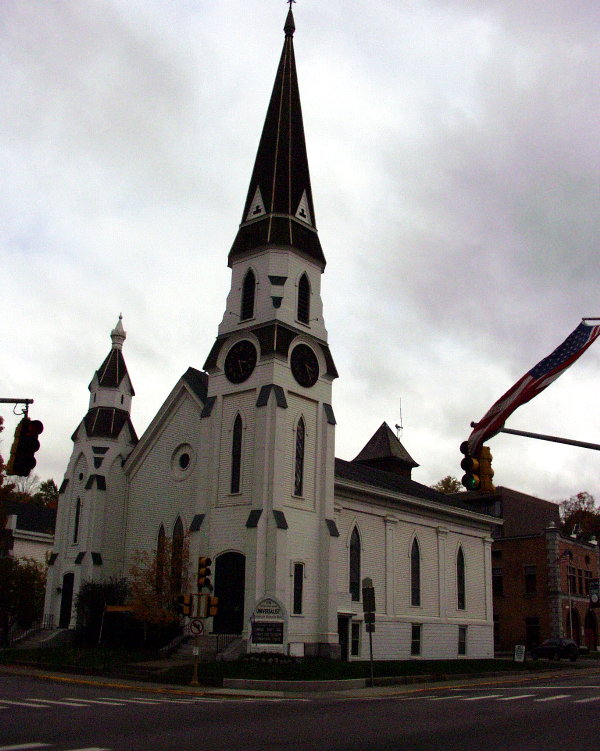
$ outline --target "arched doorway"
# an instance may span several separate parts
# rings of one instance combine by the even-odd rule
[[[218,614],[214,617],[213,626],[214,633],[240,634],[243,630],[244,622],[245,559],[244,554],[233,552],[228,552],[217,557],[215,562],[214,593],[218,600]]]
[[[63,576],[59,625],[60,628],[68,628],[71,620],[72,605],[74,584],[74,573],[68,573]]]
[[[581,625],[579,613],[576,608],[571,608],[571,613],[568,609],[566,613],[565,630],[566,638],[572,638],[579,646],[581,641]],[[572,628],[570,627],[572,622]]]
[[[590,651],[595,651],[597,648],[598,635],[597,634],[597,621],[595,613],[591,609],[587,611],[584,623],[585,639],[585,643]]]

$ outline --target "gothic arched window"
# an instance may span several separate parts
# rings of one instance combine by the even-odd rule
[[[301,417],[297,425],[295,439],[295,463],[294,486],[294,494],[300,497],[303,493],[303,475],[304,465],[305,443],[305,426],[304,419]]]
[[[411,606],[421,606],[421,582],[420,559],[420,551],[418,542],[416,538],[414,538],[411,549],[410,565],[411,567]]]
[[[161,523],[159,530],[157,539],[156,562],[156,575],[155,588],[157,593],[161,593],[163,591],[165,568],[166,544],[166,537],[164,527]]]
[[[360,601],[360,584],[361,562],[361,547],[359,533],[355,526],[350,539],[349,562],[349,589],[352,601]]]
[[[230,493],[236,493],[240,492],[241,478],[242,438],[242,431],[243,427],[241,417],[238,413],[234,422],[232,441],[231,462],[231,470]]]
[[[174,592],[180,592],[182,585],[183,564],[184,534],[183,525],[180,517],[178,517],[174,525],[172,543],[171,572],[172,587]]]
[[[466,597],[465,574],[465,562],[462,547],[460,546],[457,554],[456,565],[457,597],[457,608],[461,610],[466,609]]]
[[[310,286],[307,275],[305,272],[299,280],[298,289],[297,312],[297,317],[299,321],[308,324],[310,315]]]
[[[252,318],[254,314],[255,292],[256,285],[254,272],[250,269],[249,269],[244,278],[242,289],[241,307],[240,316],[241,320],[246,320]]]
[[[80,521],[81,507],[81,501],[79,496],[76,501],[75,512],[74,524],[73,535],[73,543],[78,543],[78,538]]]

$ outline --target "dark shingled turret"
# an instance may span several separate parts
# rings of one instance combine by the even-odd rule
[[[229,266],[238,257],[262,247],[291,247],[325,266],[325,260],[317,233],[311,187],[293,45],[294,19],[290,8],[285,25],[285,40],[248,191],[241,223],[229,255]]]
[[[389,427],[385,421],[380,427],[353,461],[377,469],[388,471],[410,479],[412,469],[420,466],[412,458]]]

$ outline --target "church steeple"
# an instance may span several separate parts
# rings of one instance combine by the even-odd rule
[[[317,233],[307,156],[293,44],[295,25],[290,3],[284,28],[285,40],[260,141],[239,230],[229,254],[229,266],[239,256],[262,247],[291,247],[312,259],[324,267],[326,263]]]

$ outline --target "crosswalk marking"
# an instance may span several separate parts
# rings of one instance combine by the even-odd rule
[[[461,697],[462,702],[463,701],[476,701],[500,697],[503,695],[499,694],[486,694],[488,695],[483,695],[471,697]]]
[[[544,702],[553,701],[566,698],[569,698],[570,694],[557,694],[559,695],[555,695],[542,698],[534,699],[535,702]]]
[[[50,704],[75,707],[84,707],[88,705],[82,703],[78,703],[74,700],[55,700],[43,698],[44,699],[32,698],[28,698],[24,701],[30,701],[42,703],[46,704]]]
[[[111,751],[110,749],[93,747],[86,747],[88,748],[73,749],[67,750],[70,751]]]
[[[21,701],[17,701],[5,699],[1,699],[3,704],[8,704],[12,706],[20,706],[32,708],[49,708],[41,703],[36,703]]]
[[[99,697],[100,700],[114,701],[137,704],[155,705],[160,703],[161,700],[157,699],[126,698],[119,697],[117,698]]]
[[[77,698],[65,697],[65,700],[69,701],[73,700],[74,701],[84,702],[86,704],[90,703],[93,704],[107,705],[118,706],[124,706],[123,702],[119,701],[109,700],[89,699]]]
[[[516,695],[512,696],[502,697],[497,700],[501,701],[509,701],[526,698],[530,698],[536,695],[534,694],[519,694],[521,695]]]
[[[41,748],[48,747],[52,744],[40,743],[27,743],[23,744],[5,746],[1,746],[0,751],[24,751],[27,749],[36,749]]]
[[[600,701],[600,696],[595,696],[597,697],[590,697],[582,699],[575,700],[574,703],[579,703],[579,704],[592,702],[599,701]]]

